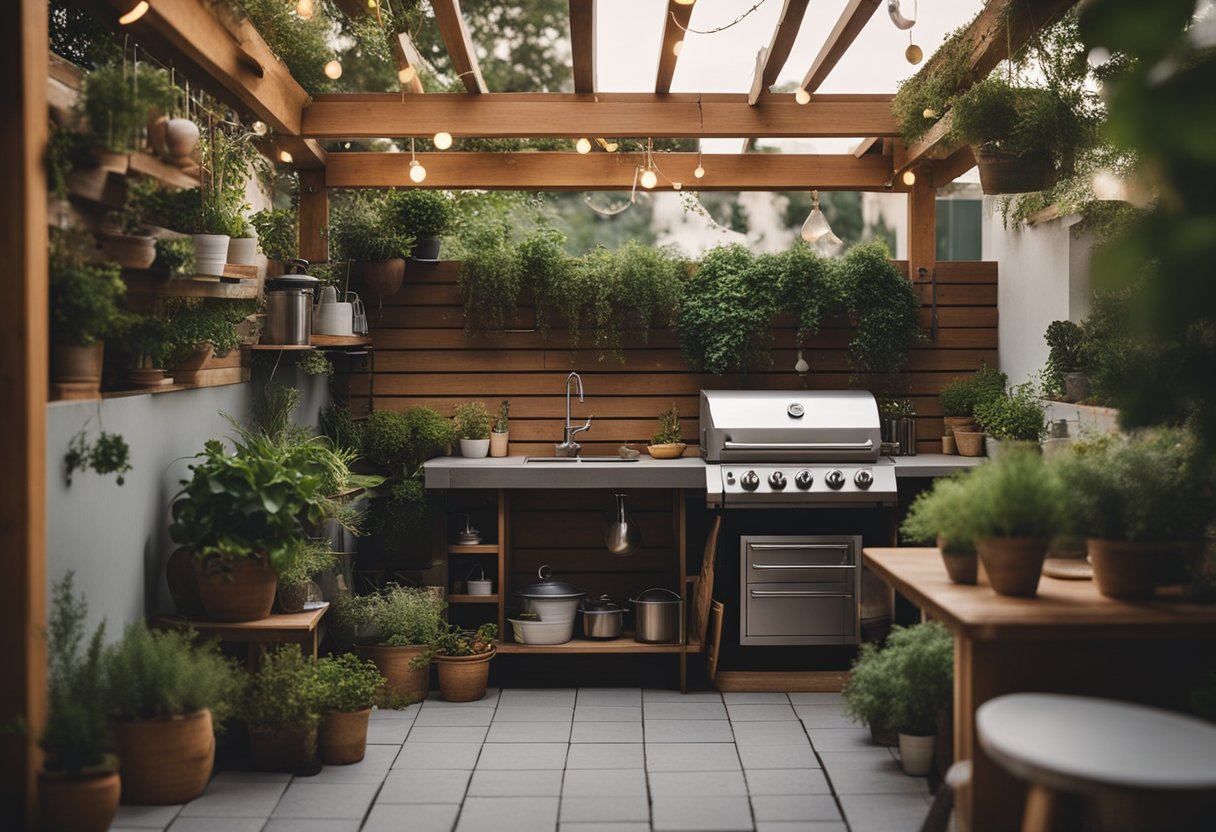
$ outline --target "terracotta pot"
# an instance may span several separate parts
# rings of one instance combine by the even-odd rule
[[[196,345],[191,351],[174,360],[173,365],[167,369],[175,371],[188,371],[240,367],[243,359],[242,351],[238,348],[230,350],[221,355],[215,353],[213,346],[209,341]]]
[[[1058,173],[1049,152],[1045,149],[1018,156],[986,145],[972,146],[979,171],[981,187],[984,194],[993,195],[1044,191],[1057,181]]]
[[[123,268],[132,269],[147,269],[151,267],[156,257],[155,238],[151,236],[133,235],[103,231],[97,234],[103,259],[116,262]]]
[[[1167,544],[1139,543],[1117,540],[1090,538],[1086,540],[1088,557],[1093,569],[1093,577],[1099,591],[1104,596],[1124,600],[1137,600],[1151,597],[1155,592],[1161,570],[1162,559],[1177,548]]]
[[[235,558],[220,564],[217,559],[195,559],[195,569],[201,601],[207,617],[212,620],[236,622],[261,620],[269,616],[273,607],[279,575],[270,567],[268,560],[263,556]]]
[[[363,262],[359,264],[359,270],[368,293],[373,297],[380,301],[397,293],[401,288],[404,278],[404,260],[399,258],[375,262]]]
[[[323,714],[320,726],[319,745],[322,761],[325,765],[344,765],[356,763],[363,760],[366,752],[368,731],[371,708],[353,712],[343,712],[331,711]]]
[[[254,768],[262,770],[293,772],[308,769],[315,760],[317,748],[317,726],[296,726],[274,729],[249,728],[250,752],[251,762]]]
[[[172,378],[167,378],[163,369],[155,368],[127,368],[126,377],[129,383],[137,387],[158,387],[172,383]]]
[[[508,455],[509,443],[509,431],[500,433],[496,432],[491,432],[490,437],[490,443],[489,456],[496,458],[506,457]]]
[[[985,441],[985,433],[978,431],[956,431],[954,436],[959,454],[968,457],[980,457],[984,455]]]
[[[955,437],[952,433],[941,436],[943,454],[952,455],[958,455],[958,449]]]
[[[104,343],[100,341],[86,346],[58,343],[53,345],[52,354],[52,379],[58,383],[93,385],[100,390],[103,363]]]
[[[901,765],[905,774],[910,776],[923,777],[928,775],[932,768],[934,756],[935,736],[916,736],[899,733],[899,745]]]
[[[170,595],[178,614],[187,618],[201,617],[204,613],[192,550],[186,547],[180,547],[171,554],[166,563],[166,578]]]
[[[188,119],[176,118],[168,120],[165,132],[165,145],[170,156],[181,158],[188,157],[193,154],[198,145],[200,137],[200,130],[196,123]]]
[[[659,445],[647,445],[647,451],[651,457],[657,459],[673,459],[682,456],[686,447],[685,443],[667,443]]]
[[[943,417],[944,435],[952,435],[960,428],[965,429],[969,428],[973,429],[976,424],[974,417],[970,416],[948,416]]]
[[[37,777],[42,829],[46,832],[107,832],[117,813],[121,788],[119,773],[110,772],[90,777],[68,778],[60,774],[40,769]]]
[[[361,646],[357,649],[361,657],[373,661],[383,676],[387,679],[386,690],[396,697],[406,697],[412,702],[418,702],[425,699],[429,690],[430,676],[429,666],[418,669],[412,669],[409,664],[426,650],[425,646],[392,647],[376,645],[374,646]]]
[[[469,656],[450,657],[446,656],[436,656],[435,661],[438,666],[438,674],[440,694],[445,701],[458,702],[476,701],[484,698],[488,681],[489,663],[496,653],[496,649],[492,649],[485,653]]]
[[[121,765],[123,803],[145,805],[163,805],[184,803],[201,796],[210,778],[215,756],[215,739],[210,709],[204,709],[192,715],[161,720],[141,720],[116,723],[116,736]]]
[[[1002,595],[1016,597],[1032,597],[1036,595],[1047,547],[1047,541],[1039,538],[1011,537],[1007,538],[991,538],[977,542],[977,548],[989,582],[995,592]]]
[[[978,570],[978,555],[974,552],[968,552],[952,546],[940,535],[936,542],[949,577],[952,582],[969,585],[977,584]]]

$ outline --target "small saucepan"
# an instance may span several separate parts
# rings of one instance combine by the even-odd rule
[[[584,636],[590,639],[613,639],[622,636],[624,611],[622,607],[611,600],[609,596],[603,595],[594,600],[588,599],[582,603],[581,612]]]

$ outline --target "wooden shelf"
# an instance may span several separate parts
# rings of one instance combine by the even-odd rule
[[[372,340],[370,336],[366,335],[338,336],[313,334],[312,338],[313,346],[319,348],[365,347],[372,345]]]
[[[500,552],[497,544],[453,544],[448,546],[447,550],[449,554],[492,554],[496,555]]]
[[[667,644],[648,644],[635,641],[633,633],[627,631],[620,638],[608,640],[599,640],[575,639],[564,644],[550,645],[530,645],[504,641],[498,645],[498,652],[506,654],[602,654],[625,653],[676,654],[686,652],[686,645],[677,643]]]
[[[251,350],[258,351],[310,351],[315,348],[311,345],[285,345],[263,344],[255,344],[250,347]]]
[[[142,395],[148,395],[179,391],[187,389],[191,389],[191,385],[173,383],[151,387],[146,387],[107,391],[101,394],[102,399],[124,398]]]
[[[453,594],[449,594],[447,597],[448,602],[452,604],[492,604],[497,605],[499,602],[499,594],[485,595]]]
[[[129,290],[134,294],[145,294],[149,293],[158,298],[203,298],[237,300],[253,300],[258,297],[259,289],[257,280],[239,280],[234,283],[232,278],[223,278],[211,276],[199,276],[168,279],[155,276],[149,272],[142,272],[149,277],[142,279],[132,279],[129,274],[127,280]]]

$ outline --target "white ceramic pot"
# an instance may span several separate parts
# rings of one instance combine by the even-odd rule
[[[517,643],[533,645],[547,645],[562,644],[570,641],[573,637],[574,621],[572,617],[569,622],[530,621],[510,619]]]
[[[320,303],[314,307],[313,324],[313,333],[318,335],[347,336],[353,335],[353,303]]]
[[[198,275],[223,275],[224,269],[227,259],[230,240],[229,235],[205,234],[194,234],[193,238],[195,245],[195,270]]]
[[[916,736],[900,733],[899,738],[900,759],[904,773],[910,776],[922,777],[928,775],[932,767],[934,755],[935,741],[935,736]]]
[[[189,119],[175,118],[168,121],[165,131],[165,143],[170,155],[176,157],[186,157],[192,155],[199,143],[200,133],[198,125]]]
[[[523,598],[523,611],[537,613],[543,622],[568,622],[573,623],[581,598],[575,597],[573,598]]]
[[[470,580],[467,582],[469,595],[480,596],[489,596],[493,594],[492,589],[492,581],[488,579],[482,580]]]
[[[460,443],[461,456],[468,458],[486,458],[489,452],[490,444],[490,439],[467,439],[461,438]]]
[[[257,245],[257,236],[246,237],[232,238],[229,244],[227,255],[228,262],[238,265],[254,265],[256,261]]]

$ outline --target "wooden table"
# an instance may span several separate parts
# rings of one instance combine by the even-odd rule
[[[222,641],[250,643],[248,665],[251,671],[256,669],[259,651],[254,648],[269,644],[299,644],[305,653],[317,657],[319,643],[319,624],[330,606],[327,602],[322,606],[297,613],[273,614],[264,619],[246,622],[225,622],[169,616],[153,618],[153,626],[165,628],[190,628],[205,637],[215,637]]]
[[[950,582],[936,548],[864,549],[864,564],[934,619],[946,625],[955,636],[954,721],[954,758],[974,761],[970,799],[960,801],[959,811],[969,815],[973,832],[1019,829],[1026,788],[984,755],[975,738],[975,710],[985,701],[1010,692],[1053,692],[1105,697],[1185,711],[1188,693],[1205,651],[1216,650],[1216,607],[1184,602],[1180,593],[1160,594],[1151,602],[1122,602],[1101,597],[1092,581],[1069,581],[1042,577],[1037,598],[1022,599],[997,596],[984,582],[972,587]]]

